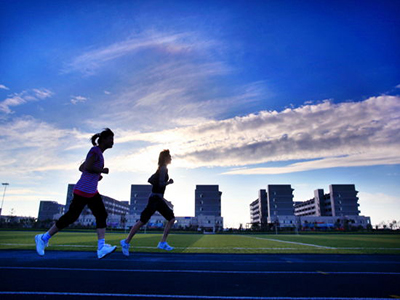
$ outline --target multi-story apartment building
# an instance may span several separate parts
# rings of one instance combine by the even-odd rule
[[[267,185],[267,197],[268,215],[267,219],[269,223],[278,223],[282,226],[286,226],[295,222],[294,214],[293,199],[293,190],[290,185],[286,184],[279,185]]]
[[[263,225],[268,224],[278,224],[282,227],[291,226],[295,223],[293,204],[293,190],[290,185],[286,185],[268,185],[266,190],[263,189],[259,190],[259,197],[250,204],[250,214],[251,224]]]
[[[131,196],[129,210],[129,214],[132,215],[140,215],[147,205],[149,197],[150,193],[151,195],[152,186],[149,184],[140,185],[132,184],[131,187]],[[167,203],[169,207],[173,210],[173,205],[170,201],[166,200]],[[154,216],[161,216],[157,211]]]
[[[295,202],[294,208],[294,212],[298,219],[298,223],[306,227],[344,227],[346,222],[351,224],[349,225],[356,227],[361,226],[365,228],[371,225],[370,217],[360,216],[357,192],[354,184],[333,184],[329,186],[329,194],[324,194],[324,189],[318,189],[314,191],[314,198],[304,201]]]
[[[195,196],[195,217],[204,215],[213,216],[221,216],[221,198],[222,192],[219,191],[219,185],[196,185]]]
[[[125,215],[129,214],[129,205],[127,201],[119,201],[113,198],[103,195],[101,195],[104,204],[107,212],[110,215]],[[73,198],[73,190],[75,186],[75,184],[69,184],[68,187],[67,195],[67,199],[65,207],[65,211],[68,211],[70,205]],[[88,206],[86,206],[81,214],[82,215],[90,215],[92,214]]]
[[[62,205],[55,201],[50,201],[42,200],[44,201],[40,201],[40,203],[38,215],[38,221],[53,220],[54,220],[54,215],[59,214],[63,214],[64,210],[64,205]]]
[[[196,220],[194,220],[195,226],[203,227],[208,228],[213,228],[213,231],[218,230],[223,228],[223,218],[221,215],[221,198],[222,192],[219,191],[219,185],[196,185],[195,194],[195,216]]]
[[[130,206],[129,213],[131,215],[140,215],[146,206],[148,202],[149,195],[151,194],[152,186],[149,184],[137,185],[139,184],[133,184],[132,183],[131,188]]]
[[[217,231],[223,229],[223,217],[221,217],[221,198],[222,192],[219,191],[218,185],[197,185],[195,193],[195,206],[196,216],[192,217],[176,217],[176,221],[175,228],[184,228],[191,227],[207,231]],[[126,228],[130,228],[140,219],[140,215],[147,205],[149,196],[151,193],[151,185],[147,184],[142,185],[134,184],[131,187],[131,195],[129,205],[127,201],[118,201],[102,194],[102,198],[108,213],[107,225],[111,227]],[[95,225],[95,218],[92,214],[89,208],[85,208],[76,223],[86,226],[91,226]],[[162,228],[167,221],[157,211],[150,219],[145,228]],[[73,197],[74,184],[68,184],[66,207],[69,207]],[[61,214],[60,212],[53,217],[57,220]],[[172,203],[166,200],[170,208],[173,209]],[[265,198],[265,192],[263,197]]]
[[[265,189],[261,189],[258,194],[258,198],[251,203],[250,206],[250,214],[251,224],[259,224],[259,225],[268,223],[268,210],[267,193]]]
[[[301,202],[295,202],[295,216],[344,216],[348,215],[355,216],[359,216],[360,210],[359,212],[358,196],[357,198],[358,191],[356,191],[354,184],[340,185],[333,184],[329,186],[330,193],[325,195],[323,189],[314,190],[314,198]]]

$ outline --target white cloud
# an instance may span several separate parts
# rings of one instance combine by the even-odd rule
[[[76,157],[76,151],[69,150],[68,146],[73,145],[80,145],[81,147],[90,146],[89,141],[90,134],[85,134],[73,129],[71,130],[60,129],[50,124],[35,119],[31,117],[23,117],[4,124],[0,123],[0,141],[2,145],[2,150],[0,153],[0,175],[8,178],[11,176],[18,179],[30,177],[33,172],[42,172],[48,170],[65,170],[76,169],[79,162],[85,157]],[[84,156],[83,151],[80,155]]]
[[[69,66],[68,72],[76,71],[88,74],[94,74],[98,68],[104,67],[108,61],[111,72],[120,62],[115,60],[127,55],[131,55],[118,69],[118,75],[121,79],[120,84],[123,88],[115,87],[111,97],[98,97],[89,114],[105,116],[109,123],[108,127],[134,128],[146,131],[192,125],[219,117],[231,109],[239,110],[244,105],[253,105],[270,97],[271,92],[267,91],[265,82],[256,82],[231,88],[224,75],[231,74],[234,70],[226,64],[225,60],[218,56],[210,46],[219,43],[201,38],[194,33],[171,33],[145,32],[125,41],[95,49],[78,56]],[[101,122],[86,116],[87,123],[96,128],[102,126]],[[141,49],[146,49],[146,63],[136,63],[144,58],[136,52]],[[106,96],[111,93],[105,90]]]
[[[254,168],[234,170],[226,172],[223,174],[233,175],[242,174],[240,175],[269,174],[281,174],[299,172],[312,170],[333,168],[342,167],[356,167],[363,166],[386,165],[400,164],[400,156],[396,152],[398,148],[394,147],[391,149],[386,149],[387,157],[384,152],[379,149],[376,151],[371,151],[367,153],[355,154],[342,157],[333,157],[292,164],[282,167],[258,168]]]
[[[199,39],[196,34],[192,32],[178,33],[163,33],[152,31],[146,31],[124,41],[115,43],[107,46],[98,48],[84,53],[73,59],[71,63],[69,63],[63,71],[67,73],[74,71],[82,72],[87,75],[91,75],[95,74],[96,70],[106,63],[108,62],[144,49],[150,49],[168,54],[176,55],[191,52],[197,49],[207,48],[216,43],[213,42]]]
[[[110,121],[110,127],[130,128],[134,127],[143,131],[166,129],[197,124],[216,118],[230,110],[239,109],[245,105],[252,105],[256,102],[260,103],[272,94],[267,90],[265,82],[256,82],[227,90],[219,87],[211,88],[204,87],[215,86],[221,76],[232,71],[222,63],[217,62],[199,63],[191,63],[178,61],[148,67],[144,70],[137,72],[133,81],[126,84],[130,87],[119,93],[113,93],[112,105],[97,105],[93,108],[95,114],[102,114]],[[92,126],[98,127],[102,124],[92,124]]]
[[[1,102],[0,103],[0,111],[9,114],[13,113],[13,111],[9,108],[13,106],[18,106],[27,103],[27,102],[43,100],[44,99],[52,96],[53,94],[52,92],[46,89],[34,89],[32,90],[23,91],[20,93],[15,93],[8,98]]]
[[[363,102],[350,102],[337,104],[327,101],[317,104],[287,109],[283,111],[263,111],[255,114],[218,121],[210,121],[197,118],[197,125],[190,121],[182,127],[151,132],[142,132],[134,127],[134,131],[126,127],[110,126],[116,134],[116,148],[120,150],[107,160],[118,171],[142,171],[154,164],[160,150],[167,148],[171,149],[175,167],[189,168],[208,167],[233,167],[227,174],[278,174],[339,167],[370,166],[388,164],[400,164],[400,156],[398,152],[400,145],[400,97],[392,96],[371,97]],[[0,156],[0,169],[5,170],[11,167],[21,172],[74,169],[83,157],[76,158],[75,154],[80,148],[88,146],[89,134],[71,130],[60,129],[50,124],[26,117],[0,125],[2,148]],[[301,162],[282,167],[268,168],[248,168],[249,165],[288,160],[296,160]],[[168,118],[157,120],[162,114],[147,114],[139,115],[135,113],[132,118],[149,118],[151,122],[174,122]],[[156,97],[159,105],[163,110],[162,101]],[[126,110],[127,115],[132,114],[127,105]],[[60,163],[60,154],[65,156]],[[166,109],[163,113],[168,116]]]
[[[4,85],[0,84],[0,89],[9,90],[9,88]]]
[[[81,96],[73,96],[71,100],[71,103],[75,105],[79,103],[83,103],[87,101],[88,99],[88,98]]]
[[[40,99],[44,99],[52,96],[53,94],[52,92],[47,89],[33,89],[33,91],[36,97]]]
[[[398,88],[399,88],[400,90],[400,84],[395,87]]]
[[[400,164],[400,155],[398,151],[400,147],[400,97],[390,96],[371,97],[365,101],[334,104],[328,101],[314,105],[307,105],[297,108],[276,112],[263,111],[259,113],[220,121],[210,121],[186,127],[150,133],[134,133],[124,138],[124,142],[135,141],[146,141],[153,144],[130,156],[130,160],[140,162],[149,161],[148,153],[155,155],[162,148],[170,148],[175,158],[174,165],[191,168],[202,167],[217,167],[242,166],[277,161],[300,160],[312,160],[294,164],[280,168],[258,168],[233,170],[227,174],[276,174],[337,167],[382,165],[387,164]],[[130,168],[128,163],[124,168]]]

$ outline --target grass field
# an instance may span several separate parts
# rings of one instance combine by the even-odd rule
[[[181,253],[262,253],[270,254],[277,253],[290,253],[353,254],[400,254],[400,235],[350,234],[325,234],[311,235],[303,234],[299,235],[283,234],[232,235],[222,234],[209,235],[195,234],[171,234],[168,239],[169,244],[176,248],[172,252]],[[61,232],[50,240],[50,246],[45,251],[60,250],[91,251],[96,250],[97,240],[95,232]],[[28,231],[0,231],[0,249],[35,249],[34,236],[40,232]],[[131,246],[132,252],[162,252],[156,246],[162,234],[137,234],[132,241]],[[106,242],[110,244],[119,246],[119,241],[127,236],[122,233],[107,233]]]

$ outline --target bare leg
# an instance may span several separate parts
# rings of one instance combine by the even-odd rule
[[[133,237],[144,223],[143,222],[139,220],[133,227],[132,225],[132,227],[128,235],[128,236],[125,241],[129,244],[131,241]]]
[[[50,235],[51,236],[52,236],[58,232],[60,230],[55,226],[57,225],[53,225],[48,231],[48,232]]]
[[[97,232],[98,240],[103,239],[105,239],[105,234],[106,228],[97,228]]]
[[[161,240],[162,243],[166,241],[167,238],[171,228],[175,221],[175,218],[171,219],[166,225],[164,231],[163,236]]]

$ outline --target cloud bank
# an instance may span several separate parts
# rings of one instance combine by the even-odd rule
[[[281,168],[245,168],[232,170],[224,174],[276,174],[337,167],[366,166],[389,164],[400,164],[400,96],[381,96],[370,98],[361,102],[350,102],[337,104],[327,101],[317,104],[287,109],[283,111],[262,111],[258,113],[226,120],[205,122],[197,125],[151,133],[133,133],[124,138],[124,142],[135,141],[146,141],[154,144],[131,156],[136,161],[147,161],[149,152],[155,154],[163,148],[169,148],[174,153],[175,165],[188,168],[209,167],[240,167],[271,162],[299,160],[304,161]]]
[[[127,129],[112,128],[116,134],[115,147],[118,151],[109,152],[107,164],[117,171],[139,172],[146,171],[150,165],[155,165],[158,154],[162,149],[169,148],[173,154],[174,166],[184,168],[218,167],[233,168],[223,174],[279,174],[339,167],[369,166],[391,164],[400,164],[400,96],[381,96],[370,98],[361,102],[351,102],[335,104],[330,101],[277,111],[262,111],[256,114],[222,120],[204,121],[196,125],[191,125],[153,132],[134,131]],[[26,172],[75,169],[85,150],[76,148],[89,148],[88,139],[92,133],[85,133],[74,130],[60,129],[50,124],[28,117],[16,119],[0,126],[1,133],[0,140],[4,146],[0,155],[0,169],[5,170],[11,166],[21,174]],[[282,167],[253,167],[257,165],[272,162],[285,162],[288,161],[299,161]]]
[[[6,123],[0,123],[0,141],[2,145],[2,150],[0,153],[0,175],[9,178],[12,176],[19,179],[30,177],[32,173],[54,170],[67,170],[76,169],[79,162],[78,158],[75,158],[75,154],[71,146],[75,146],[88,147],[90,134],[82,133],[74,129],[61,129],[51,124],[41,121],[28,116],[18,118]],[[84,158],[81,152],[80,160]]]

